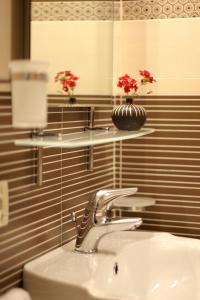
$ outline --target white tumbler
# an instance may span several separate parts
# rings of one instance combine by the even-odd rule
[[[48,71],[48,64],[44,62],[40,62],[28,60],[16,60],[10,62],[11,77],[12,83],[12,114],[13,118],[12,121],[13,127],[18,128],[43,128],[47,126],[47,93]]]

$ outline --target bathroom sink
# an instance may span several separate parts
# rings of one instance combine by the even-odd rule
[[[127,232],[115,232],[103,237],[98,248],[98,253],[92,254],[83,254],[74,252],[74,243],[73,241],[63,247],[57,249],[25,265],[24,270],[24,282],[25,288],[31,295],[33,300],[93,300],[97,299],[108,300],[115,300],[119,299],[124,300],[200,300],[200,241],[193,239],[177,237],[167,233],[162,233],[139,231]]]

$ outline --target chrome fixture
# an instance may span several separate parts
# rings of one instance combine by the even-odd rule
[[[126,210],[133,211],[133,206],[130,201],[126,202],[126,207],[125,205],[119,206],[119,200],[115,207],[115,201],[121,198],[135,194],[137,192],[137,188],[125,188],[123,189],[109,189],[97,191],[94,196],[89,202],[88,206],[86,207],[82,221],[79,228],[75,248],[75,250],[81,252],[86,253],[90,253],[97,252],[98,243],[103,236],[111,232],[118,231],[130,230],[134,230],[142,224],[142,218],[123,218],[122,214],[122,210]]]
[[[107,131],[111,128],[107,127],[96,127],[94,126],[95,120],[95,107],[90,107],[89,113],[88,124],[89,125],[84,128],[84,131],[100,131],[104,130]],[[93,146],[89,146],[88,150],[88,169],[89,171],[93,171],[94,167],[94,150]]]

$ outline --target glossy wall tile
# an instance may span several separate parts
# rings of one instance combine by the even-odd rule
[[[143,196],[149,196],[156,199],[156,205],[148,208],[147,211],[133,214],[143,218],[144,223],[141,229],[157,231],[165,231],[177,235],[196,238],[200,238],[200,189],[199,185],[200,173],[200,140],[199,138],[200,126],[199,114],[200,110],[200,96],[161,96],[153,97],[138,100],[146,109],[148,113],[148,117],[146,126],[155,128],[155,132],[151,135],[133,140],[125,141],[120,144],[118,148],[117,165],[117,182],[119,187],[131,187],[136,186],[139,188],[138,195]]]
[[[0,290],[2,292],[13,286],[20,286],[22,283],[22,272],[23,266],[26,262],[55,248],[72,239],[77,234],[71,218],[71,211],[77,212],[78,222],[83,213],[85,207],[93,192],[99,189],[109,187],[113,187],[114,181],[114,175],[113,168],[114,164],[113,155],[113,144],[110,144],[94,147],[94,171],[88,171],[88,147],[70,150],[55,148],[44,148],[43,153],[43,185],[39,187],[36,183],[37,153],[37,148],[31,148],[15,146],[13,140],[20,138],[25,138],[30,136],[30,129],[21,130],[13,129],[11,125],[12,116],[11,105],[11,98],[10,94],[0,94],[0,180],[7,180],[9,185],[9,222],[8,226],[0,228],[0,265],[1,275]],[[48,115],[48,132],[53,133],[62,133],[79,132],[83,130],[83,127],[88,125],[88,108],[74,109],[49,108]],[[110,113],[111,108],[99,108],[96,113],[96,126],[103,124],[111,125]],[[101,104],[110,102],[110,99],[103,98],[97,99],[94,96],[89,102],[101,101]],[[88,97],[85,98],[87,102]]]

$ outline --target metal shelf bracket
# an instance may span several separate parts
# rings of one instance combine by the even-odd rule
[[[92,131],[97,130],[99,131],[100,130],[108,131],[111,128],[107,127],[96,127],[94,126],[95,114],[95,107],[90,107],[89,110],[88,127],[85,127],[84,130]],[[94,148],[93,146],[89,146],[88,149],[88,169],[89,171],[93,171],[94,167]]]

